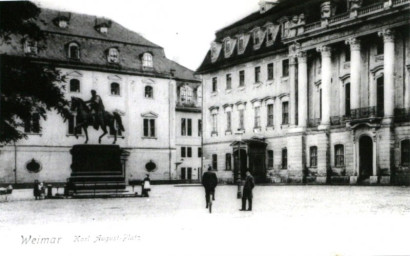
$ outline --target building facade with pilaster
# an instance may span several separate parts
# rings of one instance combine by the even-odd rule
[[[282,183],[385,184],[410,184],[410,25],[410,1],[406,0],[335,0],[331,1],[317,0],[260,1],[260,10],[218,31],[209,51],[197,71],[203,78],[204,109],[204,157],[210,161],[220,176],[229,181],[235,180],[240,168],[242,174],[249,169],[259,180]]]
[[[91,98],[90,90],[95,90],[103,101],[106,111],[118,113],[121,117],[125,131],[117,132],[117,144],[130,154],[124,163],[127,181],[141,180],[149,173],[152,180],[177,180],[182,179],[179,166],[180,158],[179,154],[181,145],[189,145],[197,150],[201,145],[196,128],[201,115],[201,110],[197,102],[197,93],[201,82],[194,76],[194,72],[166,58],[163,48],[147,40],[137,33],[129,30],[111,20],[94,16],[46,9],[42,9],[37,23],[45,33],[46,37],[45,41],[35,42],[12,36],[11,44],[0,45],[0,55],[29,59],[34,63],[54,64],[66,78],[64,92],[67,100],[71,101],[72,97],[80,98],[85,101]],[[65,121],[57,113],[49,111],[46,120],[40,119],[37,113],[33,113],[31,119],[23,120],[25,124],[24,131],[28,137],[13,144],[0,145],[0,184],[20,183],[31,183],[35,180],[60,183],[70,177],[71,169],[71,157],[70,150],[73,145],[85,143],[85,132],[77,129],[78,138],[74,135],[77,119],[75,111],[70,120]],[[181,120],[185,118],[195,122],[195,137],[181,141]],[[88,126],[89,144],[98,144],[98,138],[103,132]],[[184,168],[197,168],[201,167],[200,158],[185,163]],[[113,144],[114,132],[109,132],[102,140],[101,144]],[[186,179],[197,179],[197,175],[186,175]],[[189,95],[180,92],[189,89]]]

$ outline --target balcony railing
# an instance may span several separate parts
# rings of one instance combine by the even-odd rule
[[[316,22],[312,23],[306,25],[305,27],[305,31],[309,31],[314,30],[320,28],[321,28],[321,21]]]
[[[393,6],[400,5],[401,4],[410,3],[410,0],[393,0]]]
[[[350,18],[350,13],[348,12],[347,12],[331,17],[329,21],[330,24],[339,22]]]
[[[352,120],[363,119],[375,117],[382,117],[383,115],[382,111],[377,111],[376,105],[371,107],[367,107],[354,109],[351,109],[350,114]]]
[[[396,122],[410,122],[410,108],[396,108],[395,111],[395,116],[394,118]]]
[[[308,122],[308,126],[314,128],[314,127],[318,127],[319,126],[321,122],[321,118],[311,118],[313,119],[309,119]]]
[[[359,17],[361,15],[365,15],[371,13],[372,13],[379,10],[383,10],[384,4],[384,2],[378,2],[380,3],[376,3],[363,7],[359,8],[358,13]]]

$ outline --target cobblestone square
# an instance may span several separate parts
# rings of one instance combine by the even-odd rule
[[[59,251],[64,248],[75,250],[91,249],[105,254],[111,250],[129,253],[133,250],[140,252],[149,252],[153,255],[210,255],[262,255],[407,255],[409,251],[406,235],[410,227],[410,190],[406,187],[308,186],[257,186],[254,191],[254,212],[239,212],[240,200],[236,199],[236,186],[218,186],[212,215],[206,210],[203,187],[197,186],[180,186],[162,185],[153,187],[150,198],[87,199],[43,200],[37,201],[33,199],[31,190],[15,190],[9,201],[0,203],[0,237],[5,246],[20,249],[28,252],[32,250]],[[24,244],[23,239],[30,236],[39,238],[61,236],[61,241],[59,245],[37,244]]]

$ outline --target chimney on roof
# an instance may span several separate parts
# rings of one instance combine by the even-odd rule
[[[259,10],[261,14],[264,13],[270,9],[277,5],[277,0],[260,0],[259,5]]]

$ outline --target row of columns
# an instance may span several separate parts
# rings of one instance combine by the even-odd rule
[[[308,84],[307,59],[306,52],[300,50],[300,45],[294,44],[289,49],[290,55],[289,68],[290,104],[289,108],[290,116],[290,123],[291,127],[296,127],[296,117],[295,113],[296,109],[296,65],[298,65],[298,81],[297,85],[298,91],[298,127],[303,128],[307,127],[308,113]],[[387,29],[379,33],[379,36],[382,36],[384,41],[384,117],[388,119],[392,118],[394,114],[394,36],[393,30]],[[321,53],[321,58],[322,62],[321,69],[321,77],[322,99],[321,128],[328,128],[330,124],[331,89],[332,77],[331,59],[332,55],[332,48],[328,45],[317,47],[317,51]],[[346,40],[346,44],[350,45],[351,56],[350,65],[350,91],[351,109],[356,109],[360,108],[360,88],[362,72],[361,71],[361,43],[359,38],[351,38]]]

